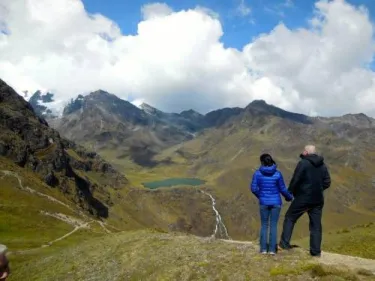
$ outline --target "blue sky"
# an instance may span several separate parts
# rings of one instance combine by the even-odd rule
[[[308,26],[308,20],[313,13],[315,0],[208,0],[167,0],[165,1],[154,1],[164,3],[176,10],[193,8],[197,6],[208,8],[219,14],[224,33],[222,40],[226,47],[234,47],[240,49],[254,37],[262,33],[270,31],[281,21],[290,28],[296,28]],[[142,0],[83,0],[86,10],[90,13],[100,13],[115,21],[120,27],[124,34],[135,34],[137,29],[137,25],[141,18],[141,8],[144,4],[153,3],[153,1]],[[356,5],[364,5],[369,11],[373,21],[375,13],[375,1],[371,0],[349,0],[346,2]],[[252,10],[249,14],[245,15],[238,11],[240,7]]]
[[[48,90],[56,94],[56,99],[63,102],[79,94],[102,89],[138,104],[144,102],[168,112],[176,112],[188,109],[193,109],[203,113],[223,107],[245,106],[255,99],[261,99],[287,110],[306,114],[328,116],[360,112],[375,116],[375,67],[368,68],[375,60],[375,0],[345,0],[321,1],[318,6],[314,0],[168,0],[159,3],[144,0],[54,0],[54,5],[44,5],[51,0],[34,0],[35,5],[24,5],[24,0],[6,0],[4,8],[0,7],[0,22],[11,32],[0,35],[0,76],[19,92],[26,90]],[[140,35],[136,30],[144,15],[147,20],[143,23]],[[171,10],[177,11],[192,9],[191,13],[175,13],[169,17]],[[122,36],[112,25],[113,21],[121,28]],[[312,18],[314,22],[315,29],[308,26]],[[98,13],[107,18],[90,16]],[[220,20],[221,25],[217,25],[216,14]],[[369,13],[358,6],[364,5]],[[282,21],[286,27],[277,26]]]

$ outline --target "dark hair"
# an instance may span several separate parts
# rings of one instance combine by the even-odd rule
[[[260,161],[263,166],[269,166],[276,165],[276,163],[273,159],[270,154],[265,153],[260,156]]]

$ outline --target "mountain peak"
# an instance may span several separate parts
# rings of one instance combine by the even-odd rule
[[[362,119],[370,119],[370,117],[363,113],[351,113],[343,115],[343,117],[351,118]]]
[[[108,92],[101,89],[99,89],[97,90],[92,92],[87,96],[92,97],[109,97],[116,96]]]
[[[141,109],[145,112],[150,115],[156,115],[160,117],[160,116],[164,115],[164,112],[163,112],[152,106],[146,103],[142,103],[140,106],[140,110]]]
[[[269,105],[265,100],[261,99],[256,99],[258,100],[254,100],[249,104],[252,105]]]
[[[180,113],[180,115],[186,118],[202,118],[203,116],[203,115],[196,111],[192,109],[188,109],[190,110],[185,110]]]
[[[141,109],[146,110],[154,110],[157,109],[148,104],[143,102],[140,106]]]
[[[253,100],[245,109],[246,111],[251,112],[257,114],[262,114],[274,116],[285,119],[288,119],[294,122],[296,122],[306,124],[311,124],[312,120],[307,116],[299,113],[295,113],[287,111],[273,105],[268,104],[266,101],[262,100]]]
[[[101,89],[99,89],[97,90],[92,92],[91,94],[110,94],[108,92]]]
[[[259,99],[258,100],[254,100],[245,108],[248,109],[252,109],[259,110],[263,112],[270,113],[273,111],[275,111],[275,109],[281,110],[283,110],[267,103],[265,100]]]

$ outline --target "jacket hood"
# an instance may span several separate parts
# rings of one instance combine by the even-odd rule
[[[271,166],[262,166],[259,168],[260,172],[264,175],[272,175],[276,172],[277,168],[277,167],[275,164]]]
[[[324,158],[321,156],[315,154],[307,155],[302,155],[301,153],[300,158],[303,159],[304,159],[310,162],[313,166],[318,167],[324,164]]]

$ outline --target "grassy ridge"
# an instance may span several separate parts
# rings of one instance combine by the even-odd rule
[[[55,252],[42,252],[35,256],[28,256],[28,261],[19,257],[15,259],[16,268],[10,281],[21,280],[27,276],[29,280],[162,280],[252,280],[256,281],[273,280],[306,280],[371,280],[369,276],[364,276],[359,279],[359,274],[342,269],[316,265],[307,254],[299,251],[279,255],[275,258],[260,256],[256,245],[239,245],[182,235],[168,234],[146,231],[137,231],[116,234],[88,240],[79,245],[68,247]]]
[[[323,241],[322,246],[324,250],[341,254],[351,255],[371,259],[375,259],[375,223],[369,223],[367,224],[363,224],[341,229],[333,232],[325,233],[323,237]],[[299,242],[302,246],[307,247],[309,242],[308,238],[300,240]]]

